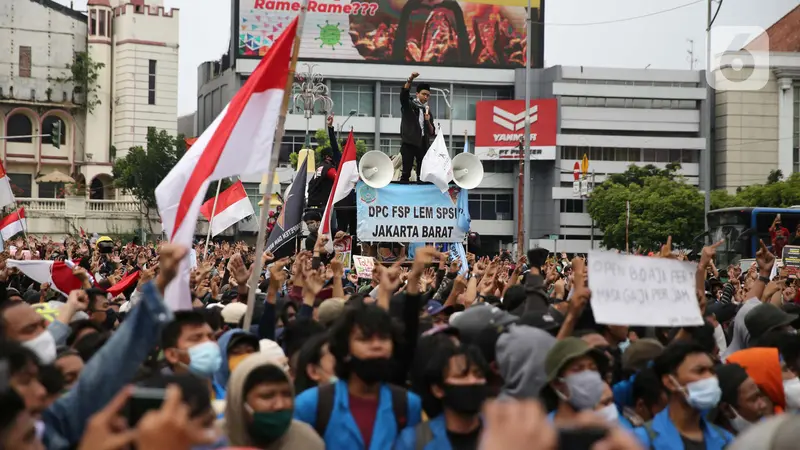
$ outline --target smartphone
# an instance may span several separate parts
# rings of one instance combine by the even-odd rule
[[[148,411],[161,408],[165,395],[165,389],[159,388],[135,387],[125,408],[125,415],[131,428],[135,427],[138,422]]]
[[[589,450],[595,444],[607,436],[608,430],[604,428],[581,428],[577,429],[559,429],[558,450]]]

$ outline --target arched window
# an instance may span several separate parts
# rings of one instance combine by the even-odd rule
[[[42,134],[51,136],[42,136],[42,144],[52,144],[53,125],[60,122],[61,126],[61,131],[60,144],[65,146],[67,141],[66,136],[66,125],[64,121],[58,117],[52,115],[47,117],[43,120],[42,127]]]
[[[33,125],[29,117],[21,113],[17,113],[8,118],[7,129],[8,142],[27,143],[32,143]]]

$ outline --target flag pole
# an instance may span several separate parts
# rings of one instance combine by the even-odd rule
[[[291,59],[279,117],[274,138],[273,147],[269,167],[264,185],[269,183],[269,189],[265,189],[262,198],[263,203],[260,210],[259,219],[259,225],[253,266],[248,288],[247,307],[243,325],[244,330],[249,330],[252,321],[255,304],[255,295],[256,285],[262,269],[262,256],[265,246],[265,240],[267,216],[266,212],[269,208],[269,198],[274,188],[274,175],[278,161],[284,130],[289,101],[292,95],[292,90],[299,53],[301,40],[307,9],[308,0],[303,0],[296,30],[296,35],[294,39]]]
[[[222,179],[219,179],[217,185],[216,192],[212,209],[211,217],[209,218],[209,222],[208,226],[207,235],[205,243],[203,256],[203,260],[205,260],[208,253],[208,249],[212,230],[212,224],[214,216],[215,216],[218,199],[220,193],[221,183]]]
[[[20,209],[19,205],[15,205],[17,206],[16,211],[18,218],[18,219],[23,226],[22,226],[24,237],[27,244],[28,238],[26,230],[27,223],[25,220],[24,224],[22,221],[23,219],[20,214]]]

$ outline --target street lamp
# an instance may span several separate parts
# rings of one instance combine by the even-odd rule
[[[452,96],[452,92],[448,89],[444,89],[432,87],[431,91],[437,92],[441,94],[449,110],[449,145],[448,143],[449,151],[449,155],[452,157],[454,153],[453,148],[453,115]]]
[[[344,126],[350,118],[354,116],[358,112],[354,109],[351,109],[348,116],[339,126],[337,133],[337,140],[341,139],[340,138],[340,134]]]
[[[329,91],[327,85],[323,82],[323,78],[321,74],[315,71],[316,65],[312,65],[305,63],[306,71],[296,73],[293,86],[300,90],[292,96],[294,103],[302,102],[304,114],[306,121],[306,139],[308,139],[310,123],[310,120],[313,115],[316,103],[320,102],[323,108],[326,113],[332,111],[333,102],[329,95]]]

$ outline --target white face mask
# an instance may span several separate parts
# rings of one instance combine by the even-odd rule
[[[612,403],[604,407],[599,410],[593,411],[597,414],[604,418],[607,422],[612,423],[616,422],[619,418],[619,414],[616,404]]]
[[[800,380],[796,377],[788,380],[784,380],[783,383],[784,390],[787,407],[791,410],[800,410]]]
[[[34,352],[37,356],[42,364],[48,365],[54,362],[56,358],[57,348],[54,338],[49,331],[46,330],[35,338],[22,342],[22,345]]]
[[[745,419],[733,408],[732,409],[735,415],[730,421],[731,426],[739,433],[741,433],[748,429],[751,426],[755,424]]]

